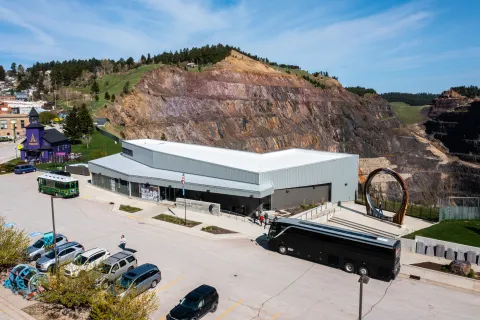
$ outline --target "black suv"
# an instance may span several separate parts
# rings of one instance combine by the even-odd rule
[[[168,320],[197,320],[203,317],[209,312],[215,312],[218,306],[219,296],[215,288],[207,285],[201,285],[201,286],[192,291],[183,298],[177,306],[170,311],[166,318]]]

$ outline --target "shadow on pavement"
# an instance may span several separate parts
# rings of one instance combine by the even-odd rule
[[[264,234],[254,239],[256,240],[250,240],[253,242],[257,245],[262,247],[263,249],[268,250],[268,243],[266,234]]]

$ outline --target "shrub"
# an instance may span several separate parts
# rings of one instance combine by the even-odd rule
[[[185,220],[182,218],[177,217],[165,214],[161,214],[154,217],[152,218],[159,220],[175,224],[180,225],[184,225],[185,227]],[[192,227],[201,224],[201,222],[200,222],[189,220],[186,221],[186,226],[188,227]]]
[[[115,297],[107,292],[102,292],[102,294],[96,296],[92,303],[91,308],[90,319],[95,320],[108,320],[112,319],[119,320],[129,320],[133,319],[140,320],[145,320],[149,319],[149,314],[158,309],[157,298],[155,292],[146,292],[138,296],[131,294],[126,295],[122,298]]]
[[[25,253],[30,243],[28,236],[24,231],[14,227],[4,227],[5,219],[2,217],[0,217],[0,269],[5,269],[13,266],[20,263],[24,262],[26,257]]]
[[[119,210],[125,211],[130,213],[134,213],[142,210],[143,209],[127,205],[120,205]]]
[[[105,156],[104,151],[100,150],[93,150],[90,155],[90,160],[92,160],[104,157]]]
[[[476,277],[475,271],[472,269],[470,269],[469,273],[467,275],[468,278],[472,278],[475,279]]]

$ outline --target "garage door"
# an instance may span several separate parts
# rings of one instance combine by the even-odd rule
[[[322,184],[324,185],[319,185],[295,188],[283,189],[275,190],[272,196],[272,209],[284,209],[298,207],[302,204],[322,203],[322,201],[329,202],[331,198],[331,184]]]

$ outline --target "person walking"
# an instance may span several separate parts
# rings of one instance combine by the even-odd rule
[[[261,226],[262,226],[264,221],[264,217],[261,213],[259,217],[260,225]]]
[[[382,201],[381,203],[380,201],[379,206],[379,210],[378,211],[383,215]]]
[[[254,212],[253,215],[253,221],[256,225],[256,222],[258,215],[258,210]]]
[[[125,250],[126,244],[126,239],[124,235],[122,235],[120,241],[120,248],[123,250]]]
[[[268,221],[268,214],[266,211],[264,214],[264,220],[265,218],[264,225],[264,230],[266,228]]]

